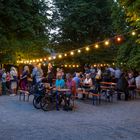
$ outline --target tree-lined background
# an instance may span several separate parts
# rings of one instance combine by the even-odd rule
[[[104,40],[119,34],[130,31],[136,28],[140,28],[140,0],[116,0],[118,1],[110,0],[52,0],[48,1],[42,0],[1,0],[0,3],[0,63],[14,63],[18,60],[29,59],[33,59],[48,56],[51,52],[60,53],[69,51],[75,49]],[[124,43],[120,44],[112,44],[107,48],[103,47],[103,45],[98,49],[93,49],[87,53],[85,52],[82,53],[73,57],[68,57],[63,63],[72,63],[73,62],[81,64],[90,63],[110,63],[115,62],[118,64],[123,63],[128,68],[134,68],[138,69],[140,64],[140,36],[139,33],[136,37],[126,36],[124,38]],[[63,62],[59,62],[55,61],[58,63],[62,63]]]

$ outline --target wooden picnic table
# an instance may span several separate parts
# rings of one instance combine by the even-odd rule
[[[71,90],[70,89],[62,88],[63,89],[59,88],[53,88],[52,90],[56,92],[56,110],[59,110],[58,102],[59,100],[58,99],[59,95],[58,97],[59,93],[65,94],[67,92],[71,92]]]

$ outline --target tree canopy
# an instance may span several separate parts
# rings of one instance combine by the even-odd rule
[[[48,15],[47,11],[49,10],[47,4],[44,0],[23,0],[25,1],[17,0],[1,0],[0,3],[0,47],[1,51],[0,60],[4,63],[9,62],[9,63],[13,62],[18,59],[22,58],[25,59],[29,58],[29,59],[33,57],[43,55],[44,49],[47,45],[48,41],[48,32],[47,27],[49,23],[49,21],[47,17]]]

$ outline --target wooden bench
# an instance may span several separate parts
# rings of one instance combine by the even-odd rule
[[[86,90],[88,91],[81,89],[83,88],[78,88],[77,92],[78,94],[91,95],[92,97],[93,105],[96,105],[98,102],[100,105],[101,101],[101,94],[97,93],[93,93],[89,90],[90,91]]]
[[[30,93],[28,91],[22,90],[18,90],[19,95],[19,99],[21,102],[21,96],[23,96],[23,101],[25,101],[25,99],[26,94],[27,96],[27,100],[26,101],[30,101],[29,100]]]

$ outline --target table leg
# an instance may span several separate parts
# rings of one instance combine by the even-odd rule
[[[56,110],[59,111],[59,106],[58,108],[59,103],[58,102],[58,91],[56,91]]]

